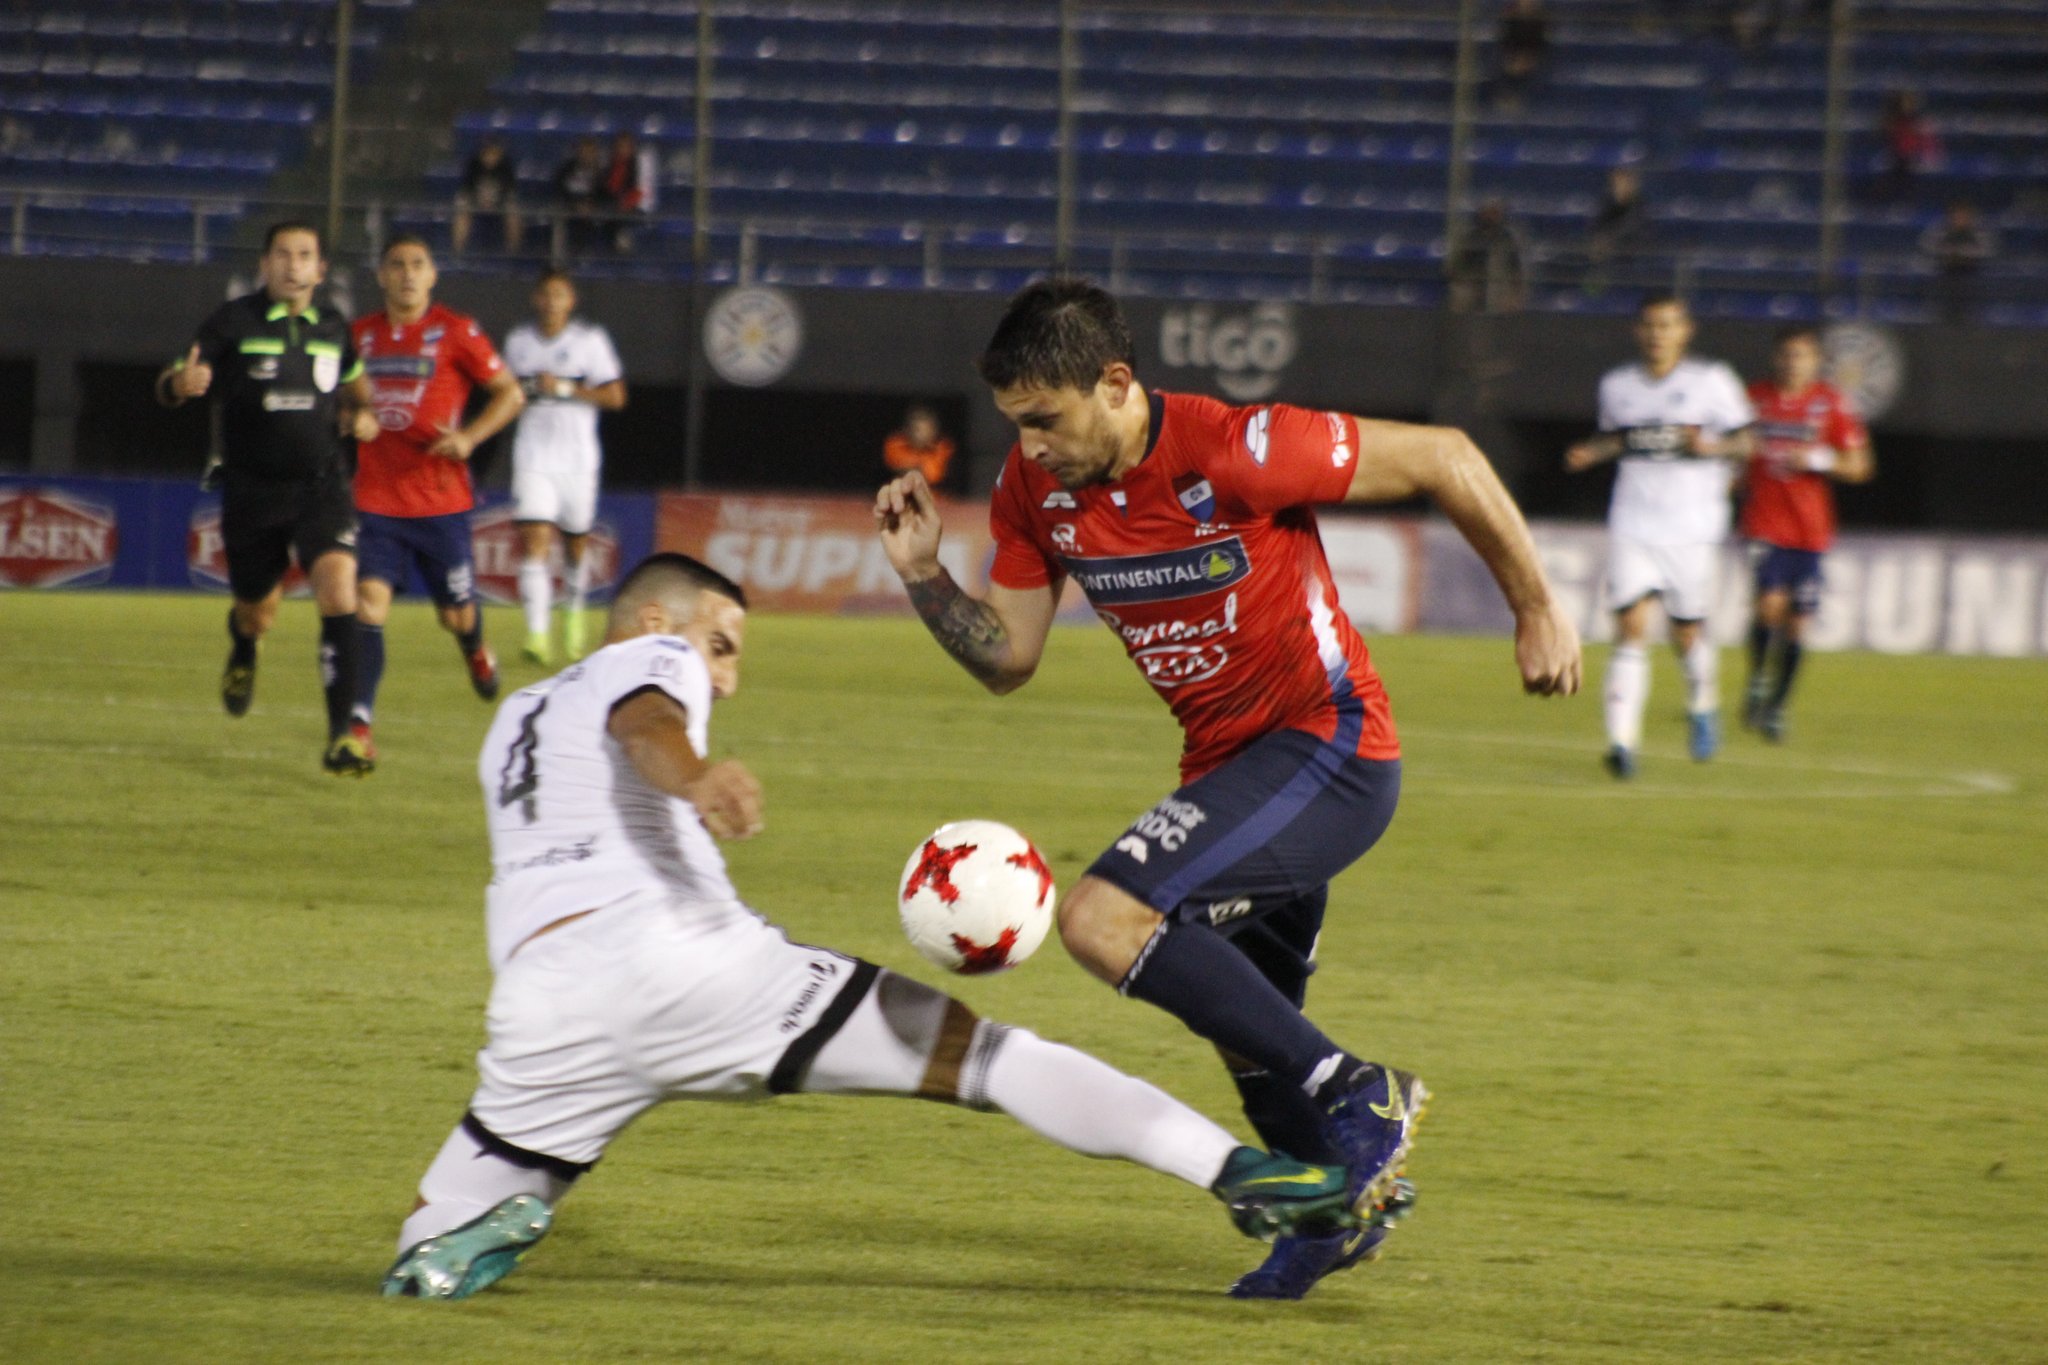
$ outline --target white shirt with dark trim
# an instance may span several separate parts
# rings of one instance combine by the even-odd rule
[[[523,940],[557,919],[639,897],[676,904],[717,904],[726,916],[737,899],[721,853],[692,804],[654,789],[642,779],[607,728],[615,706],[645,690],[657,690],[683,706],[691,745],[700,756],[706,752],[712,687],[706,664],[690,643],[673,636],[644,636],[606,646],[572,667],[512,695],[500,706],[483,745],[478,768],[489,829],[494,874],[487,893],[487,934],[491,966],[500,969]]]
[[[1731,519],[1730,491],[1736,467],[1732,462],[1682,454],[1682,427],[1696,426],[1708,437],[1724,436],[1754,423],[1755,414],[1739,376],[1724,362],[1686,358],[1661,379],[1652,378],[1640,363],[1615,368],[1604,375],[1599,388],[1599,430],[1622,434],[1625,442],[1610,506],[1609,527],[1614,534],[1653,545],[1713,544],[1727,538]]]
[[[503,354],[506,365],[523,382],[545,373],[595,389],[624,377],[619,357],[605,328],[573,318],[553,337],[544,337],[534,323],[517,325],[507,337]],[[520,417],[514,436],[514,458],[523,468],[595,468],[600,457],[598,409],[581,398],[563,399],[551,393],[533,393]]]

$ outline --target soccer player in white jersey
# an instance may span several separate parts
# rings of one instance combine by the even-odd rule
[[[737,898],[716,841],[749,837],[762,829],[761,787],[740,762],[706,757],[711,704],[735,693],[745,626],[744,593],[727,579],[683,555],[657,554],[633,569],[612,602],[606,645],[581,662],[508,698],[488,733],[479,764],[495,869],[487,897],[487,951],[496,975],[471,1105],[425,1174],[385,1294],[462,1299],[502,1277],[548,1229],[556,1203],[640,1112],[666,1099],[742,1099],[794,1092],[922,1097],[1005,1114],[1081,1154],[1122,1157],[1213,1191],[1249,1236],[1326,1235],[1358,1225],[1343,1166],[1304,1164],[1253,1149],[1159,1090],[1072,1049],[975,1016],[966,1006],[919,982],[824,948],[795,944]]]
[[[1686,304],[1674,297],[1659,295],[1641,305],[1634,329],[1642,360],[1607,372],[1599,387],[1599,434],[1570,447],[1565,466],[1577,472],[1613,458],[1620,461],[1610,507],[1609,595],[1615,614],[1615,640],[1605,684],[1606,767],[1617,778],[1633,777],[1651,682],[1646,642],[1653,598],[1661,599],[1688,688],[1688,751],[1699,762],[1712,758],[1719,745],[1717,652],[1704,626],[1714,606],[1720,550],[1730,530],[1730,493],[1734,471],[1751,454],[1754,413],[1740,378],[1726,363],[1687,356],[1695,325]]]
[[[563,544],[566,593],[563,633],[565,652],[573,660],[584,653],[589,568],[584,545],[595,519],[601,464],[598,412],[621,410],[627,403],[627,392],[619,357],[605,328],[573,317],[578,297],[569,275],[552,269],[541,277],[531,297],[536,321],[519,325],[507,336],[503,358],[528,397],[513,442],[513,492],[522,553],[517,582],[527,625],[524,653],[532,662],[551,663],[552,547],[558,531]]]

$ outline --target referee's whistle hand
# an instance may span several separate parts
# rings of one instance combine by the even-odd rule
[[[209,390],[213,374],[212,367],[202,359],[200,346],[195,342],[184,358],[183,363],[172,377],[172,389],[179,397],[187,399],[202,396]]]

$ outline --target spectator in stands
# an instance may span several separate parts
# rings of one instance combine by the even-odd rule
[[[1939,168],[1943,159],[1943,149],[1938,135],[1923,111],[1918,92],[1901,89],[1888,95],[1881,130],[1885,148],[1885,189],[1890,198],[1904,198],[1910,194],[1919,175]]]
[[[1935,301],[1940,321],[1953,324],[1966,324],[1973,321],[1980,301],[1980,277],[1984,263],[1997,253],[1996,235],[1981,223],[1974,205],[1962,199],[1950,203],[1942,219],[1928,228],[1921,238],[1921,250],[1936,266]]]
[[[612,245],[619,254],[631,252],[637,225],[651,213],[655,205],[657,181],[654,151],[640,148],[633,133],[621,132],[615,136],[602,180],[602,195],[612,221]]]
[[[517,206],[517,171],[501,140],[492,137],[482,144],[467,164],[457,193],[451,227],[451,244],[457,256],[465,252],[473,232],[502,232],[505,254],[516,255],[522,243],[523,227]]]
[[[592,251],[603,238],[605,160],[599,143],[592,137],[579,138],[570,157],[559,166],[553,178],[553,189],[559,221],[564,229],[562,246],[572,255]]]
[[[914,469],[920,471],[929,485],[936,489],[943,486],[955,452],[955,443],[942,434],[936,414],[930,407],[918,403],[906,411],[902,427],[888,436],[884,444],[884,460],[891,478]]]
[[[1642,195],[1640,174],[1630,167],[1618,166],[1610,170],[1605,198],[1592,224],[1588,248],[1589,266],[1585,287],[1588,295],[1603,292],[1610,270],[1617,265],[1624,266],[1649,245],[1650,228]]]
[[[1498,65],[1493,92],[1493,102],[1501,109],[1512,112],[1521,108],[1529,88],[1539,75],[1547,58],[1549,42],[1549,20],[1542,7],[1541,0],[1510,0],[1502,18],[1498,42]]]
[[[1453,311],[1498,313],[1519,311],[1523,307],[1526,285],[1523,250],[1519,232],[1509,220],[1504,200],[1496,198],[1485,201],[1462,233],[1450,262],[1450,301]]]

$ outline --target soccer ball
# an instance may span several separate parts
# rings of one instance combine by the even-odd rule
[[[997,821],[969,820],[945,824],[922,842],[908,860],[899,887],[898,903],[903,929],[915,948],[936,965],[960,974],[980,974],[1008,969],[1021,963],[1037,949],[1050,928],[1055,900],[1053,878],[1037,849],[1021,833]]]

